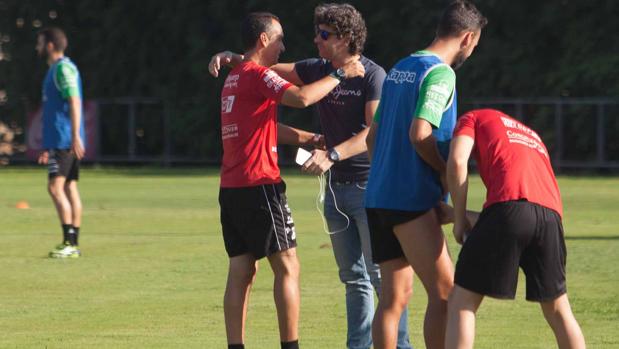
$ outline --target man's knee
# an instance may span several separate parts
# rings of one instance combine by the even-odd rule
[[[255,262],[247,261],[239,262],[241,261],[231,260],[229,270],[229,278],[230,278],[241,284],[248,285],[253,283],[255,279],[257,272],[257,265]]]
[[[268,257],[274,273],[276,277],[293,277],[298,278],[300,267],[298,259],[296,253],[296,249],[292,248],[294,249],[290,249],[278,252]]]
[[[540,302],[541,307],[544,315],[546,319],[550,322],[554,321],[561,320],[567,315],[571,314],[571,308],[567,299],[566,293],[551,301]]]
[[[448,306],[450,310],[464,310],[471,311],[475,314],[478,309],[480,304],[483,299],[483,295],[467,290],[456,285],[451,293],[448,298]]]
[[[64,196],[64,184],[62,180],[56,178],[52,178],[48,183],[48,187],[47,185],[48,192],[52,197],[56,198]]]
[[[384,308],[404,309],[407,305],[410,298],[412,294],[412,285],[401,285],[397,288],[389,287],[385,289],[383,284],[381,291],[380,302]]]

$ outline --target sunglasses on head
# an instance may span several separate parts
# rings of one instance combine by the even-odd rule
[[[316,35],[320,36],[321,39],[325,41],[328,40],[331,35],[335,35],[336,33],[321,29],[317,27],[315,29]]]

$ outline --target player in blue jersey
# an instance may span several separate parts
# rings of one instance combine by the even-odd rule
[[[366,204],[374,261],[380,265],[382,285],[378,308],[374,318],[372,331],[375,348],[394,348],[397,335],[398,322],[412,292],[413,272],[417,273],[428,295],[428,302],[424,325],[424,337],[427,348],[443,348],[446,324],[447,300],[453,285],[453,265],[449,256],[437,208],[447,192],[445,177],[447,155],[457,113],[454,69],[460,66],[472,53],[487,21],[473,5],[466,1],[455,1],[448,6],[440,19],[435,39],[425,50],[419,51],[399,61],[389,72],[383,86],[381,100],[367,138],[372,163],[366,195]]]
[[[81,223],[82,205],[77,185],[79,174],[79,164],[85,153],[84,124],[82,114],[82,87],[80,74],[74,63],[64,55],[68,43],[65,33],[57,28],[47,28],[40,31],[37,36],[36,50],[39,56],[45,60],[50,67],[43,82],[42,96],[43,102],[43,150],[38,158],[39,163],[48,165],[48,191],[57,210],[63,231],[63,242],[48,254],[53,258],[78,258],[81,254],[78,245],[79,232]]]

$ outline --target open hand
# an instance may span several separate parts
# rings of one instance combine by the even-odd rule
[[[47,165],[49,160],[49,151],[45,150],[40,153],[37,160],[38,164],[45,165]]]
[[[212,57],[209,63],[208,68],[210,74],[214,77],[218,77],[220,71],[222,66],[230,63],[232,59],[231,60],[231,55],[227,52],[229,51],[225,51],[216,54]]]
[[[84,157],[85,153],[85,149],[82,142],[80,137],[76,137],[73,141],[71,147],[71,152],[75,155],[78,160],[80,160]]]

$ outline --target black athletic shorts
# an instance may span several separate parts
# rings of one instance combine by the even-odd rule
[[[236,188],[220,188],[219,199],[222,230],[226,250],[230,258],[249,253],[257,259],[274,254],[297,246],[294,224],[285,194],[286,186],[283,181],[277,184],[269,184],[257,186]]]
[[[517,286],[519,267],[523,269],[526,276],[526,300],[540,302],[553,300],[566,292],[566,278],[565,274],[566,252],[561,218],[555,211],[525,200],[495,203],[482,211],[478,221],[471,231],[461,250],[456,267],[455,284],[474,292],[496,298],[514,299]]]
[[[426,213],[428,211],[406,211],[375,208],[366,208],[368,222],[371,240],[372,256],[373,262],[377,264],[393,259],[399,258],[404,256],[401,246],[393,230],[394,226],[402,224],[415,219]]]
[[[50,179],[59,176],[65,177],[67,181],[75,180],[76,182],[79,178],[79,168],[80,162],[70,150],[66,149],[55,149],[49,150],[48,169],[48,178]]]

